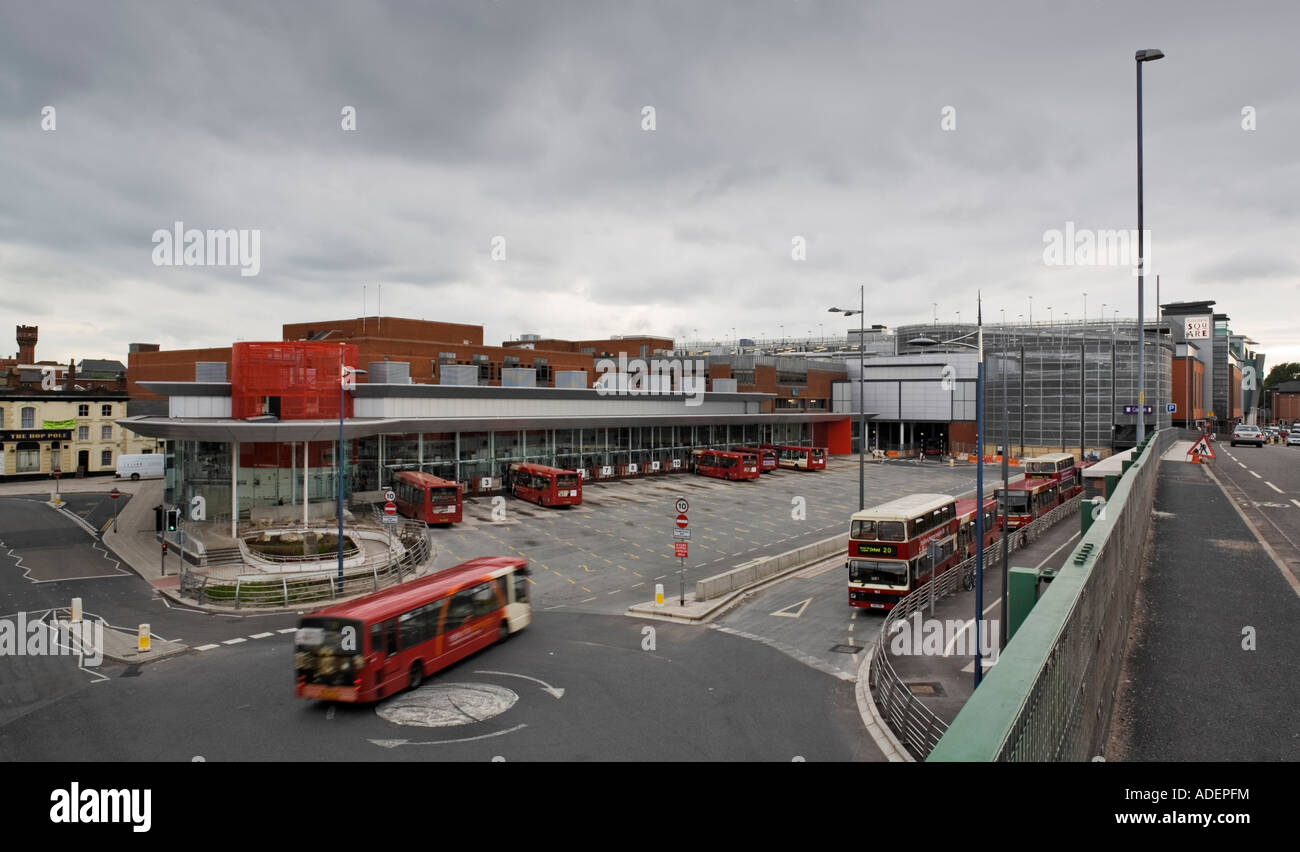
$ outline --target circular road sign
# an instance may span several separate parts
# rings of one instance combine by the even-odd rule
[[[675,508],[678,513],[686,513],[689,509],[689,502],[683,497],[677,497],[675,504]]]
[[[390,501],[385,504],[384,508],[384,512],[388,515],[392,515],[396,514],[396,507],[394,503]]]
[[[688,517],[684,514],[678,514],[676,518],[676,527],[683,529],[688,526]]]
[[[384,497],[386,502],[391,503],[395,500],[395,491],[391,489],[386,489],[384,493]]]
[[[121,492],[115,486],[109,493],[110,499],[116,500],[120,498]]]

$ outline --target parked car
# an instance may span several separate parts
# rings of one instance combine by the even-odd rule
[[[1242,424],[1235,427],[1230,442],[1232,447],[1236,447],[1239,443],[1246,444],[1253,444],[1262,448],[1267,438],[1258,426]]]
[[[1287,446],[1300,446],[1300,430],[1292,429],[1288,434],[1287,443],[1286,441]]]

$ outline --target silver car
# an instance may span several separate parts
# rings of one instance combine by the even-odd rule
[[[1231,437],[1231,446],[1236,447],[1239,443],[1246,444],[1251,444],[1261,447],[1264,445],[1266,439],[1259,427],[1251,425],[1242,424],[1235,427]]]

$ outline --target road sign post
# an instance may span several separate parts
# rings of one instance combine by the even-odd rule
[[[690,538],[689,521],[686,513],[689,509],[689,503],[684,497],[680,496],[674,501],[674,508],[677,512],[675,523],[677,528],[673,531],[675,543],[674,548],[674,555],[679,558],[680,565],[679,574],[679,606],[684,606],[685,570],[684,561],[688,551],[687,542]]]
[[[118,503],[117,503],[122,493],[115,487],[108,493],[113,503],[114,512],[113,527],[113,532],[117,533],[117,527]]]

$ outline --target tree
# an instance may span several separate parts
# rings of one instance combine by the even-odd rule
[[[1274,366],[1269,372],[1264,382],[1264,389],[1270,389],[1284,382],[1300,379],[1300,363],[1294,362],[1285,362]]]

